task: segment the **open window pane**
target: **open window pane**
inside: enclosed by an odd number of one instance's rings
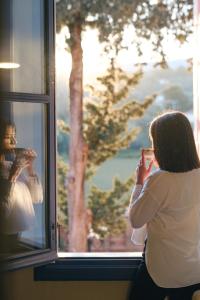
[[[13,0],[11,1],[1,1],[0,6],[0,16],[1,20],[0,41],[1,45],[0,54],[0,74],[1,78],[0,91],[6,91],[32,93],[44,94],[45,89],[44,41],[44,1],[40,0]]]
[[[1,214],[3,217],[1,221],[1,237],[4,242],[2,244],[3,250],[8,257],[14,255],[24,255],[34,250],[38,250],[48,248],[47,231],[46,225],[47,219],[46,174],[46,123],[46,118],[45,105],[33,103],[15,103],[3,104],[7,106],[7,119],[5,114],[0,118],[1,128],[0,140],[1,148],[0,170],[1,196]]]
[[[9,1],[3,0],[0,4],[0,118],[2,125],[0,129],[1,134],[0,195],[1,199],[0,204],[0,233],[1,237],[0,250],[0,257],[5,263],[6,269],[14,269],[50,261],[56,257],[56,214],[55,207],[56,193],[55,189],[56,181],[55,159],[54,88],[54,0],[13,0]],[[11,140],[13,149],[5,149]],[[49,83],[47,92],[46,79]]]

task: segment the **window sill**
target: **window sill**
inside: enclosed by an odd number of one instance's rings
[[[141,260],[141,253],[123,253],[123,255],[119,253],[96,253],[92,255],[89,253],[79,256],[76,254],[60,254],[58,259],[51,263],[38,267],[34,269],[34,280],[37,281],[126,281],[133,280],[134,275],[138,265]]]

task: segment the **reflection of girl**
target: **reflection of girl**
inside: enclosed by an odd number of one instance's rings
[[[195,290],[200,288],[200,164],[196,149],[191,126],[185,115],[179,112],[170,112],[156,118],[152,123],[150,127],[150,134],[154,150],[155,158],[159,166],[159,169],[150,174],[152,163],[147,168],[144,153],[143,154],[137,169],[137,184],[131,198],[129,213],[130,220],[133,228],[139,228],[146,224],[147,228],[147,236],[146,247],[143,259],[138,269],[130,295],[130,299],[138,300],[155,299],[162,300],[167,295],[174,300],[182,299],[187,300],[192,299],[192,294]]]
[[[33,203],[38,203],[42,201],[43,197],[42,192],[42,188],[37,176],[34,172],[33,167],[33,162],[37,154],[32,149],[23,150],[23,153],[14,155],[14,161],[7,160],[9,156],[13,156],[15,152],[16,142],[16,130],[14,125],[3,120],[0,120],[0,188],[1,192],[0,205],[0,218],[1,222],[0,227],[0,234],[6,245],[7,250],[15,250],[12,248],[16,248],[19,235],[20,232],[27,230],[33,226],[35,215],[33,205]]]

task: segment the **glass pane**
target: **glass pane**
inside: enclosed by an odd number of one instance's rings
[[[1,252],[11,254],[24,254],[33,250],[47,248],[47,243],[45,228],[46,218],[45,212],[46,200],[45,185],[46,181],[45,168],[46,157],[45,140],[46,135],[45,120],[45,108],[43,104],[23,103],[6,104],[7,114],[0,118],[0,174],[1,204],[1,230],[0,235],[4,243],[1,243]]]
[[[0,75],[2,78],[2,82],[0,86],[0,90],[7,91],[33,93],[44,93],[45,88],[44,75],[44,15],[43,0],[14,0],[7,3],[3,0],[0,4],[0,17],[2,17],[0,22],[3,29],[0,34],[0,42],[3,46],[0,52]]]

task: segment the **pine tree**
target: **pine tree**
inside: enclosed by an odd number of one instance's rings
[[[114,157],[121,149],[127,149],[137,136],[139,132],[139,128],[128,129],[128,124],[130,120],[142,117],[146,110],[153,102],[155,95],[148,96],[142,104],[134,99],[127,100],[129,93],[138,83],[142,76],[142,71],[140,67],[135,73],[130,74],[115,66],[114,59],[111,59],[110,66],[104,76],[97,78],[99,89],[97,90],[90,85],[91,95],[89,100],[85,106],[86,116],[84,120],[83,127],[84,139],[88,146],[88,156],[86,173],[88,178],[94,174],[97,167],[108,159]],[[92,213],[92,219],[91,230],[102,238],[113,233],[121,233],[125,228],[127,223],[124,216],[125,210],[128,204],[130,188],[134,181],[134,174],[124,182],[121,182],[118,178],[114,178],[113,187],[110,191],[103,191],[93,185],[89,195],[89,201],[88,205]]]

